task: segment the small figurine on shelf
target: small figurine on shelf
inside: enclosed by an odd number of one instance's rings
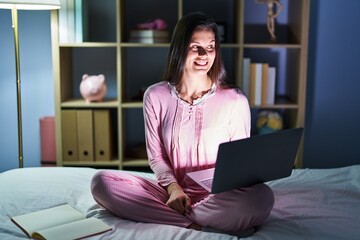
[[[264,4],[265,2],[267,5],[267,28],[269,32],[271,37],[270,41],[272,42],[276,42],[275,27],[275,18],[279,15],[283,8],[284,7],[280,4],[279,0],[255,0],[256,3]],[[276,8],[275,10],[275,6],[276,4]]]
[[[103,74],[95,75],[91,75],[85,74],[82,76],[82,80],[80,84],[80,93],[87,103],[94,102],[99,102],[103,101],[103,99],[107,92],[107,88],[105,80],[105,76]]]
[[[162,19],[158,18],[157,19],[138,24],[137,23],[136,28],[135,30],[131,30],[130,35],[130,42],[147,43],[168,43],[169,41],[169,34],[167,30],[166,31],[167,26],[167,22]]]

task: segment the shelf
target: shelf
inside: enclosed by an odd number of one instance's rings
[[[134,43],[128,42],[124,42],[119,45],[122,47],[134,48],[141,47],[169,47],[170,45],[170,43],[154,43],[150,44],[144,43]]]
[[[269,43],[270,37],[267,29],[265,24],[246,24],[244,27],[244,44],[253,43],[260,43],[262,44]],[[296,37],[289,26],[283,25],[276,25],[276,34],[277,38],[276,43],[281,44],[300,44],[300,41]]]
[[[278,44],[272,43],[274,44],[266,43],[247,43],[243,45],[245,49],[246,48],[261,48],[265,49],[278,48],[298,49],[302,48],[300,44]]]
[[[122,47],[132,48],[143,47],[170,47],[170,43],[157,43],[151,44],[139,43],[123,42],[119,45]],[[221,47],[224,48],[240,48],[241,46],[240,44],[234,43],[221,43]]]
[[[221,48],[241,48],[241,45],[236,43],[221,43]]]
[[[276,81],[275,104],[269,105],[250,106],[254,112],[267,109],[283,113],[287,128],[304,126],[308,34],[309,14],[309,0],[287,0],[282,2],[284,9],[276,22],[277,42],[271,42],[266,23],[266,4],[259,5],[253,0],[212,0],[205,3],[201,0],[180,0],[176,1],[160,0],[151,1],[137,0],[112,0],[110,1],[89,1],[89,31],[88,42],[59,43],[59,21],[58,11],[54,10],[51,17],[53,61],[54,71],[55,105],[57,156],[58,165],[75,166],[108,167],[122,169],[126,167],[148,167],[148,161],[144,155],[130,155],[129,148],[145,143],[145,136],[142,95],[147,87],[162,80],[170,43],[157,43],[151,44],[131,42],[129,37],[132,29],[138,24],[157,18],[162,18],[168,23],[167,29],[171,37],[178,19],[191,12],[201,11],[213,17],[218,24],[223,26],[221,51],[229,81],[242,87],[243,69],[242,58],[249,58],[254,63],[267,63],[276,69]],[[113,145],[117,158],[109,162],[86,162],[82,161],[64,162],[61,142],[63,138],[61,112],[68,110],[90,110],[103,109],[110,110],[112,123]],[[107,89],[107,99],[102,102],[86,103],[81,96],[79,87],[84,72],[90,75],[105,74]],[[301,167],[301,159],[295,165]],[[299,149],[299,159],[303,158]]]
[[[64,108],[114,108],[118,107],[118,102],[115,100],[106,100],[102,102],[94,102],[88,103],[84,101],[86,100],[80,99],[72,99],[61,103],[61,107]]]
[[[273,105],[255,105],[250,107],[255,108],[261,108],[278,109],[283,109],[281,108],[288,109],[294,109],[298,108],[298,105],[290,101],[285,98],[277,98],[276,101],[277,102]],[[143,107],[143,103],[141,102],[126,102],[128,103],[123,103],[121,104],[122,108],[141,108]]]
[[[297,109],[298,107],[298,105],[294,104],[275,104],[273,105],[252,105],[251,108],[258,108],[275,109]]]
[[[295,109],[299,108],[299,105],[288,99],[290,98],[283,96],[277,96],[275,100],[275,104],[269,105],[252,105],[251,108],[258,108],[275,109]]]
[[[71,48],[76,47],[117,47],[117,43],[98,42],[97,42],[84,42],[80,43],[65,43],[59,44],[59,47],[67,47]]]
[[[123,103],[120,105],[124,108],[141,108],[143,107],[143,103],[141,102],[126,102],[124,103]]]

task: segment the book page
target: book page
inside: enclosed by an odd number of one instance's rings
[[[96,218],[92,217],[92,218],[85,219],[70,223],[42,230],[33,234],[32,237],[35,239],[52,239],[50,240],[77,239],[87,237],[105,232],[113,229],[100,220]]]
[[[70,205],[66,204],[55,207],[26,214],[14,217],[11,220],[30,236],[35,232],[44,229],[83,219],[85,218],[81,213],[70,206]]]

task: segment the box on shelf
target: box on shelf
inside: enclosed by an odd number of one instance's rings
[[[55,151],[56,153],[55,140],[55,121],[53,116],[46,116],[41,118],[40,119],[40,135],[41,157],[41,161],[44,165],[46,163],[55,165],[56,163],[56,156]]]
[[[130,42],[143,43],[168,43],[169,41],[169,32],[165,30],[131,30],[130,35]]]

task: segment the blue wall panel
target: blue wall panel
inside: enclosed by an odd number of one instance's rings
[[[360,1],[356,0],[313,0],[311,8],[311,23],[310,30],[307,92],[305,146],[304,157],[304,167],[325,168],[345,166],[355,164],[360,164],[360,96],[359,92],[360,86],[360,77],[359,73],[360,63],[360,47],[359,43],[360,35],[360,17],[359,13],[360,7]]]
[[[39,120],[42,116],[54,115],[54,90],[52,70],[50,25],[50,11],[19,11],[19,29],[21,84],[22,102],[23,130],[23,143],[24,165],[26,167],[40,166],[40,151]],[[0,106],[1,110],[0,125],[0,172],[6,170],[18,167],[18,152],[16,92],[15,57],[12,27],[11,26],[11,14],[10,10],[4,10],[0,9],[0,16]]]

